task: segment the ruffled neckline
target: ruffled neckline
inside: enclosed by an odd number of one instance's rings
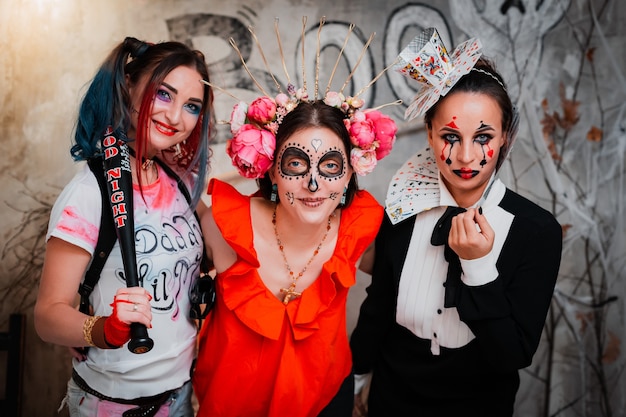
[[[351,205],[342,211],[337,241],[332,257],[324,264],[320,275],[299,297],[285,305],[266,287],[258,273],[259,264],[253,242],[250,207],[250,196],[241,195],[232,185],[214,179],[209,183],[208,193],[212,195],[213,213],[216,223],[224,238],[237,253],[238,259],[230,268],[218,275],[217,279],[218,295],[222,297],[227,308],[235,313],[240,320],[257,333],[277,341],[287,321],[296,340],[304,339],[319,329],[318,317],[331,306],[339,293],[347,292],[348,288],[356,283],[356,274],[354,265],[375,234],[382,216],[382,209],[373,197],[365,191],[358,192]],[[373,235],[367,233],[368,228],[372,230]],[[357,230],[360,236],[354,235]]]

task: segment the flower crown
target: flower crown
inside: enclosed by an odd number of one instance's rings
[[[313,97],[309,97],[305,82],[304,86],[298,89],[289,81],[286,93],[282,91],[280,85],[272,75],[279,93],[274,98],[266,93],[252,75],[241,53],[231,37],[230,43],[239,55],[244,67],[248,74],[263,94],[248,104],[240,100],[234,105],[230,119],[232,138],[227,141],[226,151],[240,174],[247,178],[255,179],[263,177],[272,165],[276,143],[276,133],[285,116],[301,103],[317,100],[319,72],[319,41],[318,43],[316,72],[315,77],[315,93]],[[378,161],[390,153],[396,138],[397,126],[393,120],[376,109],[364,109],[364,100],[358,97],[377,80],[389,67],[355,95],[346,97],[342,91],[330,91],[330,80],[322,101],[329,106],[339,108],[345,115],[344,123],[351,139],[350,162],[355,172],[362,176],[372,172]],[[276,19],[276,31],[284,69],[286,68],[282,54],[282,48]],[[267,61],[252,29],[248,28],[256,41],[267,68]],[[304,28],[307,21],[303,18],[303,55],[304,53]],[[356,65],[345,84],[344,89],[356,69]],[[363,50],[362,55],[373,38],[373,34]],[[318,37],[324,22],[322,17],[319,28]],[[351,25],[344,47],[354,26]],[[337,64],[343,51],[343,47],[337,59]]]

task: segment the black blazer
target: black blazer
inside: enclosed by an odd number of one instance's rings
[[[538,346],[558,274],[560,264],[562,244],[562,229],[551,213],[512,191],[508,189],[498,206],[512,214],[514,219],[496,263],[499,274],[495,281],[479,286],[468,286],[461,283],[455,296],[456,305],[460,318],[475,335],[485,366],[503,372],[521,369],[531,364],[532,358]],[[355,374],[364,374],[371,371],[395,321],[399,281],[415,222],[419,214],[394,225],[385,217],[375,241],[375,259],[371,284],[367,289],[367,296],[361,307],[358,321],[351,338]]]

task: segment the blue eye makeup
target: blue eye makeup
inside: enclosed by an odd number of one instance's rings
[[[195,115],[199,115],[201,111],[201,105],[193,103],[188,103],[184,105],[184,107],[190,114]]]
[[[202,103],[197,100],[191,100],[182,106],[188,113],[195,116],[199,115],[202,109]],[[164,103],[173,103],[174,99],[171,92],[164,88],[160,88],[156,94],[156,98],[160,101]]]

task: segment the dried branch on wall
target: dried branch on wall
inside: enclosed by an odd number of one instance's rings
[[[525,370],[527,381],[522,387],[516,413],[547,416],[612,416],[625,414],[620,394],[624,392],[626,359],[623,348],[625,269],[626,249],[624,215],[625,198],[624,194],[626,134],[622,122],[626,109],[623,65],[614,64],[625,59],[618,33],[604,34],[606,29],[619,30],[612,22],[619,7],[616,0],[549,0],[537,3],[488,1],[481,7],[463,7],[462,0],[451,0],[453,22],[468,35],[487,39],[487,50],[494,51],[498,66],[509,81],[509,90],[521,109],[523,125],[510,162],[506,167],[509,185],[554,213],[563,226],[564,242],[561,272],[540,348],[531,367]],[[508,4],[507,12],[496,6]],[[611,48],[609,37],[617,44]]]
[[[22,187],[22,195],[28,198],[31,204],[25,204],[24,208],[15,206],[9,201],[4,202],[7,207],[16,212],[21,214],[21,220],[9,232],[9,236],[2,249],[2,260],[7,266],[8,277],[0,279],[0,298],[6,300],[12,300],[11,306],[3,304],[3,310],[8,307],[12,311],[2,311],[0,317],[9,317],[10,312],[26,312],[33,307],[36,297],[40,273],[43,262],[43,256],[45,248],[45,237],[52,202],[58,193],[46,193],[39,190],[32,190],[23,182]]]
[[[514,160],[512,171],[519,187],[551,208],[564,226],[564,246],[562,268],[551,311],[547,321],[543,350],[528,374],[544,384],[543,416],[589,415],[610,417],[624,414],[624,404],[620,402],[618,393],[623,393],[625,361],[621,336],[624,332],[624,302],[621,297],[624,287],[624,181],[626,172],[624,166],[624,129],[619,127],[624,109],[623,90],[612,91],[606,86],[618,84],[624,68],[611,68],[614,80],[600,79],[599,69],[611,64],[610,60],[613,50],[602,47],[603,31],[602,19],[609,19],[608,13],[613,1],[602,1],[596,12],[591,1],[585,4],[589,19],[566,19],[564,24],[578,49],[568,53],[580,57],[573,77],[563,72],[558,89],[546,92],[540,108],[533,108],[531,101],[524,102],[525,114],[529,121],[531,140],[525,142],[525,156],[532,162],[520,170],[520,161]]]

